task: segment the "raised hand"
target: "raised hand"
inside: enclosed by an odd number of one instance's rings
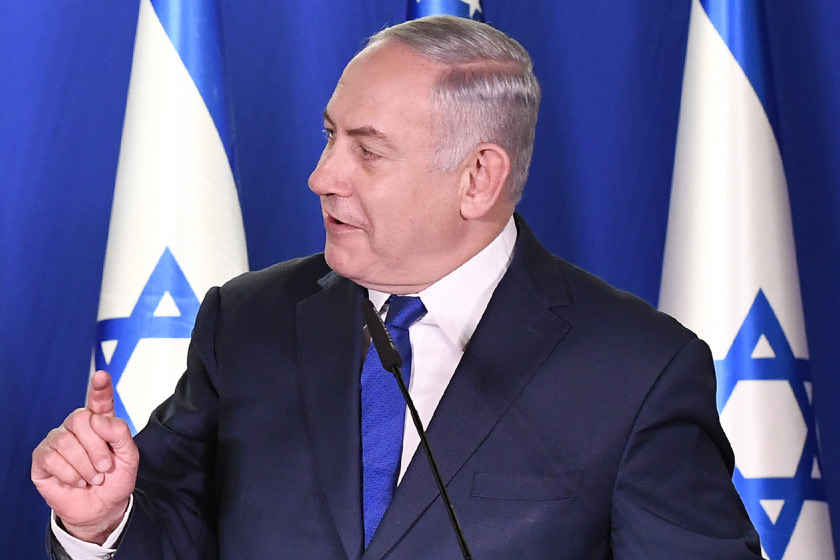
[[[97,371],[91,379],[85,408],[74,410],[57,429],[52,430],[33,452],[31,478],[37,489],[70,534],[81,540],[101,544],[122,520],[134,488],[139,460],[139,453],[126,423],[114,414],[113,386],[109,375],[104,371]]]

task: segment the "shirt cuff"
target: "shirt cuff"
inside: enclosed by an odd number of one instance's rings
[[[83,541],[72,536],[64,529],[59,524],[54,511],[51,514],[51,529],[53,534],[58,542],[72,560],[108,560],[116,553],[116,545],[123,533],[133,507],[133,493],[129,498],[129,504],[121,522],[101,546],[96,544]]]

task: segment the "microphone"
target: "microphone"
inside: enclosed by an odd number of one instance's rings
[[[363,298],[362,309],[364,320],[383,367],[392,373],[396,379],[424,449],[436,482],[463,556],[464,560],[473,560],[467,545],[462,531],[430,447],[418,413],[403,380],[401,372],[402,359],[386,327],[371,301]]]

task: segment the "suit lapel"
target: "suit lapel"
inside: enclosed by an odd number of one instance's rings
[[[332,272],[321,280],[323,290],[300,302],[297,307],[298,360],[307,419],[325,493],[348,558],[358,558],[363,548],[363,537],[361,504],[359,382],[362,343],[361,288]]]
[[[570,325],[553,312],[552,308],[568,304],[570,300],[567,284],[556,259],[541,246],[521,220],[517,220],[519,233],[514,260],[496,290],[428,427],[427,435],[445,483],[452,479],[482,443],[525,387],[547,357],[569,330]],[[408,468],[381,523],[365,554],[365,558],[380,558],[390,550],[439,495],[424,452],[418,451]]]

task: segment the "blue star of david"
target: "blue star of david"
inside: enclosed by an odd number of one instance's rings
[[[200,303],[184,274],[168,247],[167,247],[158,261],[129,317],[106,319],[98,322],[95,350],[95,369],[105,369],[110,373],[115,387],[139,341],[145,338],[189,338]],[[180,312],[180,316],[155,316],[154,312],[168,291]],[[129,424],[132,433],[136,433],[135,427],[126,410],[118,391],[114,391],[115,413]],[[102,341],[117,341],[115,349],[110,361],[106,361],[102,348]]]
[[[813,409],[804,384],[811,379],[807,360],[796,359],[778,320],[763,292],[760,290],[725,359],[715,361],[718,380],[717,405],[721,412],[739,380],[783,380],[789,382],[807,426],[807,435],[803,451],[794,478],[745,478],[736,466],[733,481],[760,536],[763,547],[771,560],[781,559],[789,542],[805,500],[826,500],[822,480],[811,478],[812,466],[819,458]],[[759,502],[766,499],[780,499],[785,501],[777,520],[774,524]],[[775,353],[775,358],[752,358],[751,354],[763,333]]]

